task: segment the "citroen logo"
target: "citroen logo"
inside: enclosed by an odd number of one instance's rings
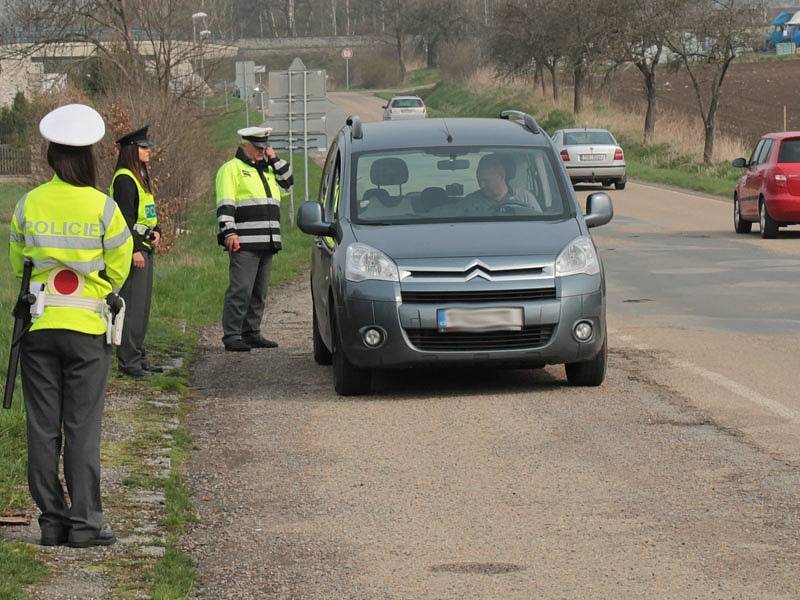
[[[489,272],[490,270],[482,261],[476,260],[469,264],[465,270],[465,281],[469,281],[475,278],[480,277],[488,281],[493,280],[491,275]]]

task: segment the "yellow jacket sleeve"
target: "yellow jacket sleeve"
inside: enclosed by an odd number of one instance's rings
[[[116,207],[110,224],[106,230],[103,239],[103,256],[105,264],[105,271],[114,292],[118,292],[128,277],[131,266],[132,258],[133,240],[126,222],[120,210]]]
[[[12,269],[17,278],[21,278],[23,273],[25,241],[24,234],[24,223],[20,221],[24,220],[23,206],[24,208],[24,197],[18,203],[13,214],[10,229],[10,237],[9,256]]]

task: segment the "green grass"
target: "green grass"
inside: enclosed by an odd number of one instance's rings
[[[4,600],[22,600],[28,597],[23,588],[46,577],[48,573],[47,567],[35,558],[35,548],[25,544],[18,544],[0,543],[0,597]]]
[[[25,418],[21,391],[19,384],[15,391],[13,409],[9,411],[0,409],[0,514],[12,511],[25,505],[28,495],[24,486],[26,479],[26,445]],[[15,185],[0,185],[0,265],[0,324],[0,376],[5,383],[12,326],[11,312],[19,291],[18,284],[11,272],[8,259],[8,249],[9,225],[14,208],[25,191],[23,187]]]
[[[9,513],[26,506],[28,499],[26,486],[26,424],[21,391],[18,384],[11,411],[0,409],[0,514]],[[21,185],[0,185],[0,276],[0,354],[0,379],[5,382],[12,325],[10,314],[19,291],[19,287],[9,267],[8,250],[9,223],[16,203],[26,190]],[[25,598],[24,587],[44,578],[48,572],[46,566],[35,558],[36,554],[34,549],[23,544],[10,544],[0,540],[0,598],[17,599]]]
[[[638,142],[622,138],[621,142],[624,147],[629,177],[712,194],[730,195],[740,175],[740,170],[734,168],[726,161],[708,165],[700,164],[685,156],[676,156],[664,145],[645,146]],[[542,111],[537,107],[531,105],[525,94],[517,90],[501,88],[482,93],[475,93],[463,86],[448,83],[439,85],[423,95],[431,116],[438,117],[497,117],[502,110],[511,108],[528,112],[536,117],[541,127],[549,133],[561,128],[576,126],[576,121],[572,113],[561,110]]]

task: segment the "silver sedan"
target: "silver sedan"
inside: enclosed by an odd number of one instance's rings
[[[383,116],[383,120],[419,119],[427,117],[427,109],[422,99],[416,96],[397,96],[390,99],[383,107],[384,111]]]
[[[606,187],[613,185],[619,190],[624,189],[626,184],[626,167],[623,150],[612,134],[607,129],[567,129],[557,130],[552,137],[554,145],[562,160],[572,183],[599,182]]]

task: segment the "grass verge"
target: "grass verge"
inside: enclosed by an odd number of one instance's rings
[[[28,495],[25,487],[26,475],[26,424],[21,391],[18,385],[14,396],[14,403],[11,411],[0,409],[0,514],[13,513],[26,506]],[[8,247],[9,225],[15,205],[25,190],[22,186],[3,184],[0,188],[0,274],[0,313],[3,317],[0,329],[0,377],[5,383],[11,334],[11,311],[19,290],[18,285],[10,271],[8,259]],[[25,598],[24,587],[44,578],[48,571],[46,565],[36,559],[36,550],[24,544],[11,544],[0,540],[0,598],[18,599]]]
[[[147,342],[150,355],[155,363],[180,362],[181,366],[167,373],[154,376],[148,380],[142,394],[164,392],[180,396],[179,419],[187,412],[190,370],[200,329],[218,321],[221,315],[223,294],[227,283],[227,255],[216,243],[215,203],[213,197],[198,199],[188,211],[185,230],[170,253],[156,258],[153,304]],[[166,480],[133,474],[126,483],[132,487],[163,488],[166,506],[163,524],[167,532],[165,552],[149,575],[152,597],[160,599],[185,598],[194,583],[195,568],[191,557],[179,549],[178,540],[194,517],[190,491],[183,476],[183,466],[191,440],[185,429],[180,427],[172,433],[170,474]],[[11,513],[30,506],[26,487],[26,451],[25,418],[21,393],[17,389],[13,411],[0,411],[0,514]],[[47,576],[47,566],[37,559],[36,549],[24,544],[10,544],[0,541],[0,598],[24,598],[26,587]],[[291,224],[288,199],[284,198],[282,216],[283,250],[273,262],[272,285],[280,285],[297,277],[307,269],[312,239]],[[211,138],[215,145],[233,154],[238,142],[237,129],[245,126],[244,105],[239,99],[229,99],[229,110],[222,110],[223,101],[216,98],[209,102]],[[8,244],[0,243],[0,314],[9,315],[18,291],[17,284],[8,266]],[[15,204],[25,191],[24,186],[0,184],[0,239],[8,239],[8,227]],[[8,317],[0,329],[0,376],[5,377],[11,328]],[[309,188],[316,189],[321,174],[319,166],[309,161]],[[304,178],[302,154],[294,155],[295,182],[302,182]],[[126,451],[116,452],[113,448],[105,450],[108,460],[124,462],[131,459]],[[111,384],[123,390],[129,384],[113,376]],[[146,444],[152,432],[145,431],[135,442]],[[251,123],[259,123],[260,115],[251,110]]]
[[[708,165],[700,164],[688,156],[677,155],[668,145],[662,144],[646,146],[634,140],[621,137],[620,141],[624,148],[629,176],[646,181],[670,185],[686,189],[727,196],[731,194],[741,173],[726,161]],[[546,111],[531,104],[530,97],[526,92],[516,89],[496,89],[483,93],[475,93],[463,85],[443,83],[422,95],[433,117],[497,117],[502,110],[511,108],[528,112],[536,117],[541,127],[550,133],[560,128],[577,126],[573,113],[557,109]]]

